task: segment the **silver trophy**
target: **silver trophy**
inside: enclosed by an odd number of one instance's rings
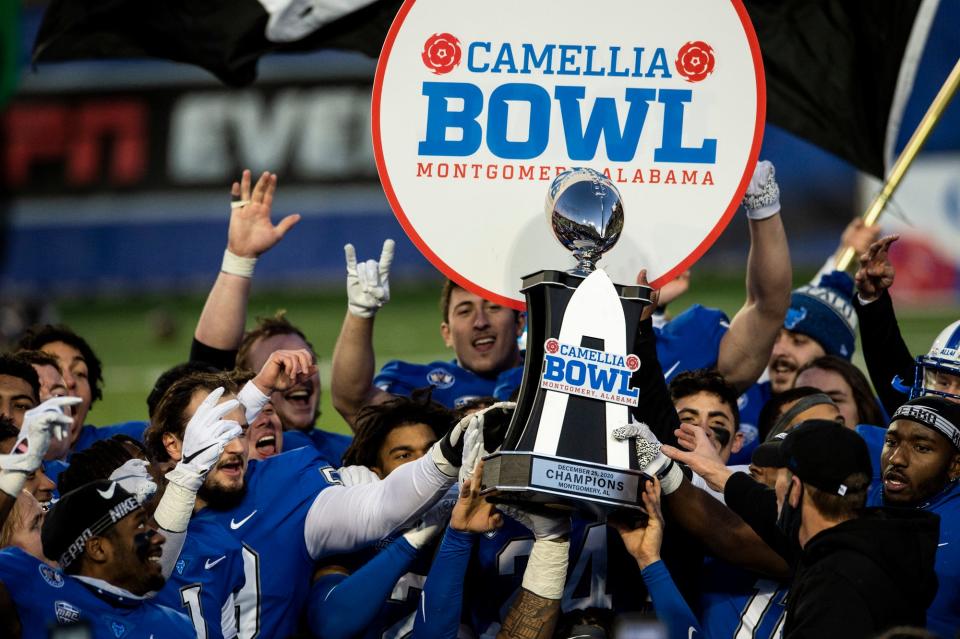
[[[616,244],[624,226],[624,210],[620,193],[606,176],[592,169],[576,168],[558,175],[549,188],[545,205],[547,220],[561,244],[577,258],[577,266],[569,271],[543,270],[524,277],[522,289],[526,297],[528,338],[520,393],[501,446],[487,458],[480,490],[496,501],[575,510],[601,517],[612,510],[642,510],[644,473],[634,449],[637,442],[617,436],[639,403],[638,373],[641,363],[634,351],[641,314],[650,299],[650,287],[615,285],[595,263]]]
[[[604,253],[610,250],[618,241],[624,225],[624,211],[620,193],[608,177],[597,171],[587,168],[575,168],[562,173],[555,178],[548,191],[545,204],[546,215],[556,237],[564,247],[572,252],[578,263],[570,272],[586,276],[595,270],[596,263]]]

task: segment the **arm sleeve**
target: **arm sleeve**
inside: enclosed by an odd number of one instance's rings
[[[674,446],[678,444],[674,431],[679,428],[679,419],[669,394],[657,354],[656,339],[651,318],[639,323],[635,348],[635,352],[641,362],[640,367],[631,379],[632,384],[639,389],[638,406],[632,410],[635,418],[646,423],[661,442]]]
[[[871,381],[885,410],[891,416],[908,398],[891,386],[894,377],[898,376],[909,384],[913,381],[914,361],[900,331],[889,292],[885,290],[878,299],[868,304],[861,304],[858,296],[854,296],[853,304],[859,320],[861,343],[864,358]]]
[[[416,557],[417,551],[401,536],[391,543],[352,575],[330,574],[319,578],[311,590],[308,606],[310,632],[319,639],[347,639],[359,635],[373,623],[384,602],[388,599],[396,583]]]
[[[232,370],[236,364],[237,350],[224,350],[215,348],[207,345],[194,338],[191,345],[189,362],[201,362],[223,371]]]
[[[416,461],[400,466],[382,481],[351,486],[333,485],[322,490],[313,502],[307,514],[304,531],[307,550],[314,560],[326,555],[347,552],[381,539],[403,523],[420,515],[445,493],[454,480],[440,472],[429,453]]]
[[[724,488],[724,497],[726,505],[744,520],[772,550],[792,564],[796,554],[790,542],[781,532],[777,526],[778,513],[775,492],[761,483],[757,482],[744,472],[736,472],[729,478]]]
[[[474,534],[458,531],[448,527],[437,555],[432,564],[421,596],[420,605],[417,610],[412,637],[416,639],[456,639],[459,631],[465,576],[473,545]]]
[[[161,569],[164,579],[168,579],[173,572],[186,539],[187,532],[174,532],[161,528],[163,536],[167,539],[163,545],[160,559]]]
[[[703,634],[698,621],[681,595],[663,561],[657,561],[641,571],[641,575],[651,597],[657,618],[667,626],[669,639],[687,639],[695,634]]]

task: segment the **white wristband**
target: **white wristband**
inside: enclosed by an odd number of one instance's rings
[[[0,470],[0,490],[15,499],[18,497],[26,481],[27,473],[15,471]]]
[[[522,587],[536,595],[544,598],[558,600],[562,598],[566,580],[570,545],[569,540],[535,540],[523,577]]]
[[[680,487],[684,477],[682,471],[677,463],[671,462],[665,475],[660,478],[662,494],[669,495]]]
[[[249,258],[237,256],[228,250],[225,250],[221,268],[221,272],[230,274],[249,279],[253,276],[255,265],[257,261],[256,257]]]
[[[252,423],[270,400],[269,395],[265,395],[251,380],[246,383],[237,395],[238,400],[244,408],[245,412],[245,417],[248,424]]]
[[[157,524],[163,529],[177,533],[186,531],[192,515],[197,494],[173,482],[168,482],[164,493],[159,502],[155,511],[154,518]]]

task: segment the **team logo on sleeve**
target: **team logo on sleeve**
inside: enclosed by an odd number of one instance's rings
[[[630,353],[626,355],[563,343],[551,337],[544,343],[545,353],[541,384],[542,388],[630,406],[637,406],[639,390],[630,386],[630,378],[640,365],[639,357]]]
[[[426,377],[429,384],[441,390],[450,388],[455,382],[455,376],[445,369],[441,368],[436,368],[429,372]]]
[[[115,637],[119,639],[125,635],[127,631],[127,627],[123,624],[119,622],[115,621],[111,621],[111,629]]]
[[[62,588],[64,585],[64,580],[62,574],[57,570],[45,564],[40,564],[38,568],[41,576],[46,583],[52,587],[57,588]]]
[[[73,605],[65,601],[59,600],[55,602],[55,610],[57,621],[62,625],[68,625],[76,623],[80,620],[80,609]]]

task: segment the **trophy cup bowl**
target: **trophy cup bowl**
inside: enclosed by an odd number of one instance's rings
[[[578,262],[574,272],[583,276],[592,272],[601,256],[615,245],[623,229],[624,213],[621,195],[609,178],[597,171],[587,168],[575,168],[562,173],[555,178],[548,191],[545,206],[547,217],[555,236],[565,248],[573,253]]]

